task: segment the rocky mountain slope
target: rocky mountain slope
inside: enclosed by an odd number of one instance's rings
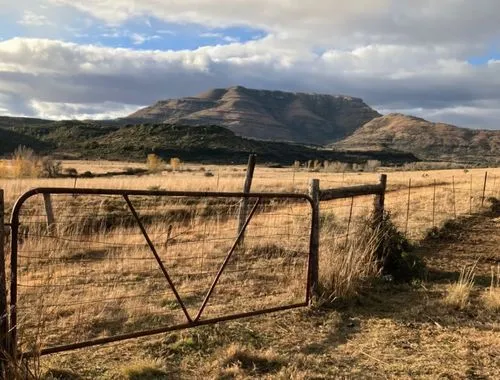
[[[423,159],[442,159],[460,161],[479,161],[500,162],[500,131],[486,130],[477,130],[462,128],[447,124],[430,122],[420,118],[399,114],[391,114],[371,120],[345,139],[332,145],[336,149],[373,150],[393,149],[412,153]]]
[[[215,89],[194,97],[190,97],[160,101],[153,105],[137,111],[121,121],[133,123],[161,123],[187,125],[217,125],[227,127],[237,135],[256,139],[294,142],[323,145],[336,141],[351,134],[368,121],[381,115],[358,98],[339,96],[248,89],[240,86],[223,89]]]

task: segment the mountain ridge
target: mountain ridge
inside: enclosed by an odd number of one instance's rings
[[[190,125],[221,125],[231,130],[240,136],[259,139],[325,145],[347,136],[368,121],[381,114],[372,109],[359,98],[341,95],[333,95],[251,89],[240,86],[213,89],[195,96],[175,99],[161,100],[150,106],[143,108],[120,120],[136,123],[160,123]]]

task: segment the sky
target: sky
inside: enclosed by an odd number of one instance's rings
[[[399,112],[473,128],[500,129],[500,1],[494,0],[190,0],[0,0],[0,115],[24,116],[57,119],[113,118],[127,115],[142,107],[163,99],[196,95],[209,89],[239,85],[251,88],[357,96],[382,113]]]

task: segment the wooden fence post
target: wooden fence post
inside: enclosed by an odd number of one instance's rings
[[[55,226],[55,221],[52,204],[50,194],[44,193],[43,196],[45,208],[47,219],[47,225],[49,232],[52,232]]]
[[[375,196],[374,205],[374,223],[376,227],[381,224],[383,220],[385,205],[385,195],[387,184],[387,174],[381,174],[380,179],[380,185],[382,188],[381,192]]]
[[[408,186],[408,190],[407,207],[406,217],[405,230],[405,234],[406,236],[408,232],[409,218],[410,209],[411,193],[411,177],[409,180]]]
[[[430,227],[435,227],[435,213],[436,195],[436,181],[434,178],[433,185],[433,194],[432,211],[432,226]]]
[[[455,185],[454,176],[452,176],[452,187],[453,201],[454,219],[458,218],[457,217],[456,206],[456,198]]]
[[[5,258],[5,235],[4,214],[5,210],[4,205],[4,190],[0,189],[0,377],[5,379],[7,375],[6,355],[10,352],[8,344],[8,324],[7,301],[6,275]]]
[[[484,205],[486,189],[487,184],[488,172],[486,171],[485,173],[483,189],[482,196],[481,207],[485,206]]]
[[[256,161],[256,155],[252,153],[249,157],[248,162],[245,181],[243,191],[246,194],[250,193]],[[237,236],[241,231],[246,221],[248,210],[248,198],[242,198],[239,211],[238,222],[238,227]],[[244,241],[244,235],[242,235],[240,241],[240,245],[242,245]]]
[[[472,204],[473,194],[472,196],[473,190],[473,176],[471,173],[470,180],[469,198],[469,213],[471,216],[472,212]]]
[[[309,190],[308,192],[313,201],[312,219],[311,242],[310,247],[309,270],[309,276],[311,289],[314,295],[318,295],[319,285],[319,255],[320,233],[319,203],[320,201],[320,183],[319,179],[311,179],[309,183]]]

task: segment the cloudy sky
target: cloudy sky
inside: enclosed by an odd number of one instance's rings
[[[136,0],[0,0],[0,115],[18,115],[51,118],[103,118],[123,116],[160,99],[194,95],[210,88],[237,85],[258,88],[359,96],[382,113],[401,112],[475,128],[500,129],[500,1],[494,0]]]

